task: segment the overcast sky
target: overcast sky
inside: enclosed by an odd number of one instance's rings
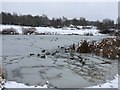
[[[26,14],[39,15],[45,14],[46,15],[50,18],[55,17],[61,17],[63,16],[69,18],[75,18],[84,17],[88,20],[99,20],[97,19],[101,20],[105,18],[107,18],[111,19],[116,20],[118,16],[118,2],[2,2],[2,11],[9,12],[11,12],[9,13],[15,12],[19,14],[26,15]]]

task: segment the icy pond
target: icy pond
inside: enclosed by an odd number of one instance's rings
[[[70,59],[70,54],[68,53],[64,53],[64,51],[57,46],[59,46],[66,47],[74,43],[77,43],[81,41],[79,40],[87,40],[91,41],[94,40],[98,41],[109,36],[105,35],[97,36],[89,36],[69,35],[3,35],[2,38],[2,55],[2,59],[3,67],[7,69],[8,73],[8,80],[10,81],[14,81],[26,84],[27,85],[44,85],[46,81],[49,81],[50,83],[53,87],[62,88],[75,88],[88,87],[94,85],[95,85],[106,82],[106,80],[111,79],[118,73],[118,65],[117,60],[112,60],[96,56],[93,54],[84,54],[74,53],[75,58],[76,57],[80,55],[85,59],[87,64],[83,66],[81,65],[79,61]],[[102,64],[100,63],[104,61],[110,61],[113,63],[109,64]],[[55,50],[57,50],[60,52],[56,54],[58,55],[51,55]],[[42,55],[45,55],[45,59],[43,58],[38,57],[38,54]],[[50,55],[47,55],[46,56],[46,52],[50,52]],[[32,54],[34,55],[29,55]]]

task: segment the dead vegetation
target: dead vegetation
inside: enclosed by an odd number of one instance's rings
[[[80,42],[78,46],[74,47],[75,45],[74,44],[70,46],[70,48],[66,50],[73,51],[75,51],[79,53],[92,53],[98,56],[101,56],[105,58],[114,59],[118,59],[120,56],[120,37],[116,37],[114,38],[107,38],[100,40],[102,41],[96,42],[97,41],[92,42],[88,42],[85,40]]]
[[[22,31],[24,35],[35,34],[36,28],[33,27],[25,28],[22,27]]]
[[[0,68],[0,77],[3,79],[7,79],[7,73],[6,69],[2,68]]]
[[[11,35],[20,34],[15,30],[17,29],[11,28],[5,28],[7,29],[3,29],[1,32],[1,34],[8,35],[6,34]]]

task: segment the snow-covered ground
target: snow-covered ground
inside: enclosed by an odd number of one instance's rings
[[[114,77],[116,78],[110,81],[107,81],[106,83],[99,85],[87,87],[90,88],[118,88],[118,79],[120,76],[118,74]]]
[[[75,28],[72,30],[70,29],[73,29],[68,27],[66,28],[61,28],[57,29],[52,27],[34,27],[36,28],[36,32],[42,33],[46,33],[57,34],[76,34],[83,35],[89,33],[89,34],[98,35],[102,35],[98,32],[100,31],[96,29],[97,28],[87,29],[81,29],[79,30]],[[2,32],[3,29],[12,28],[16,29],[19,34],[22,34],[22,30],[23,26],[24,28],[28,28],[25,26],[11,25],[0,25],[0,29]]]
[[[1,84],[2,82],[2,86],[0,83],[0,89],[1,90],[1,88],[48,88],[48,86],[49,82],[47,81],[46,80],[46,84],[42,86],[29,86],[22,83],[18,83],[14,81],[8,81],[2,80]]]
[[[15,82],[16,81],[7,81],[7,83],[5,83],[4,87],[7,88],[48,88],[47,84],[46,84],[42,86],[28,86],[24,84]]]

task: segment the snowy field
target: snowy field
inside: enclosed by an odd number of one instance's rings
[[[47,88],[51,87],[64,88],[87,88],[85,87],[92,88],[118,88],[118,64],[117,60],[112,60],[96,56],[97,55],[91,54],[84,54],[74,53],[74,57],[76,58],[80,55],[85,60],[87,64],[84,66],[81,65],[79,61],[75,60],[71,60],[71,54],[69,53],[65,53],[64,51],[64,47],[67,47],[73,44],[73,43],[77,44],[82,40],[95,41],[99,41],[104,38],[110,37],[112,36],[104,35],[100,34],[99,31],[94,28],[92,29],[79,30],[75,29],[76,30],[71,30],[70,28],[58,29],[47,27],[36,27],[38,33],[39,32],[45,33],[62,34],[60,35],[4,35],[0,36],[0,38],[2,41],[2,54],[0,58],[2,58],[2,63],[3,67],[7,69],[8,75],[8,79],[6,84],[5,85],[6,88],[35,88],[33,87],[40,88]],[[1,28],[0,30],[13,27],[14,28],[21,34],[22,34],[22,28],[21,26],[9,25],[1,25],[0,24]],[[92,36],[84,36],[85,33],[91,33],[94,35]],[[102,63],[107,61],[111,61],[113,63],[109,64],[102,64]],[[56,55],[52,55],[55,51],[59,51]],[[74,34],[78,34],[80,35],[66,35],[69,34]],[[50,83],[46,84],[46,81]]]
[[[81,29],[79,30],[75,28],[65,27],[67,28],[61,28],[57,29],[52,27],[34,27],[36,28],[36,32],[43,33],[59,34],[63,35],[64,33],[64,35],[67,34],[76,34],[83,35],[88,33],[92,33],[94,35],[103,35],[99,33],[99,29],[98,31],[94,26],[92,29]],[[24,26],[12,25],[0,25],[0,30],[2,31],[4,29],[12,28],[16,29],[19,34],[22,34],[22,28],[30,28],[28,26]]]

